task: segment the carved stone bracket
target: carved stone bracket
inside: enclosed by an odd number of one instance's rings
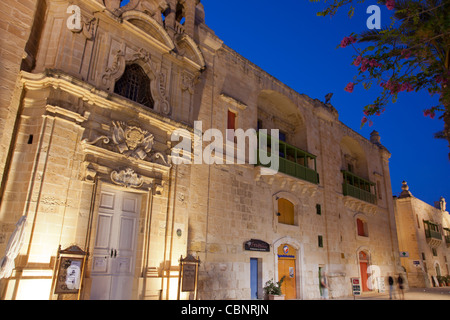
[[[344,202],[345,206],[356,212],[361,212],[366,214],[373,215],[377,212],[377,206],[373,204],[354,198],[350,196],[344,196]]]

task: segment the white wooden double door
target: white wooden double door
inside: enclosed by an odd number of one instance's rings
[[[131,299],[135,266],[137,241],[137,234],[141,200],[140,195],[113,189],[106,188],[101,191],[99,204],[97,225],[93,256],[93,261],[91,273],[92,281],[90,298],[93,300],[127,300]]]

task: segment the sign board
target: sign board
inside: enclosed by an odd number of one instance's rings
[[[184,264],[182,267],[182,276],[183,274],[182,281],[182,286],[181,291],[184,292],[191,292],[195,291],[196,276],[197,270],[197,265],[195,264]]]
[[[354,296],[361,295],[361,286],[360,279],[358,278],[351,278],[352,290],[352,292]]]
[[[420,267],[420,261],[419,260],[415,260],[412,262],[414,266],[419,267]]]
[[[62,257],[60,262],[56,284],[55,291],[56,294],[77,294],[80,288],[81,278],[81,272],[84,258],[80,258]]]
[[[57,258],[57,266],[54,281],[54,294],[76,294],[80,295],[87,253],[77,246],[72,246],[64,250],[61,250],[61,246],[59,246]]]
[[[270,252],[270,246],[268,243],[261,240],[253,239],[252,239],[244,243],[244,249],[248,251],[255,251]]]
[[[198,268],[200,264],[200,259],[197,259],[191,255],[188,255],[185,259],[181,255],[180,262],[178,287],[177,299],[180,300],[180,292],[194,292],[194,300],[198,299],[197,298],[198,288]]]
[[[405,258],[409,257],[409,252],[403,251],[400,252],[400,256],[401,258]]]

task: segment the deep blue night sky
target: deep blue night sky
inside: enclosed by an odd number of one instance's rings
[[[369,139],[371,131],[376,130],[380,133],[382,144],[391,152],[390,169],[393,195],[401,193],[402,180],[406,180],[414,196],[430,204],[443,196],[450,202],[450,163],[448,159],[449,148],[446,141],[434,139],[432,134],[443,129],[443,122],[437,118],[433,119],[423,117],[423,110],[437,104],[437,97],[432,97],[426,92],[400,93],[398,101],[394,104],[390,104],[382,116],[373,118],[374,126],[360,129],[363,107],[373,102],[379,92],[375,85],[368,91],[359,86],[351,94],[343,90],[357,73],[357,68],[351,64],[356,53],[351,47],[336,49],[343,37],[366,30],[366,21],[369,16],[365,11],[370,4],[376,4],[377,0],[368,0],[363,4],[358,5],[353,18],[349,19],[345,10],[341,10],[335,17],[317,17],[316,13],[324,7],[323,1],[316,3],[305,0],[272,1],[266,0],[229,0],[225,1],[209,0],[202,0],[205,10],[206,23],[225,44],[298,92],[323,101],[326,94],[330,92],[334,93],[331,103],[339,111],[339,120],[363,136]],[[391,11],[381,4],[382,25],[389,24]]]
[[[432,97],[426,92],[400,93],[398,101],[394,104],[390,104],[382,116],[373,118],[374,126],[360,129],[363,107],[373,102],[379,92],[375,85],[369,91],[357,86],[352,94],[343,90],[357,73],[357,68],[351,64],[356,53],[351,47],[336,49],[343,37],[366,30],[366,22],[369,16],[365,11],[370,4],[376,4],[375,0],[358,5],[353,18],[349,19],[346,10],[342,10],[334,17],[317,17],[316,13],[324,7],[323,3],[312,3],[307,0],[272,1],[266,0],[227,1],[203,0],[206,24],[230,47],[298,92],[323,101],[326,94],[330,92],[334,93],[331,103],[339,111],[339,120],[368,139],[374,129],[380,133],[382,144],[391,152],[390,167],[392,187],[394,195],[401,192],[402,181],[406,180],[414,196],[430,204],[443,196],[450,202],[450,163],[448,159],[449,148],[446,141],[433,139],[433,134],[443,129],[443,123],[437,116],[434,120],[423,117],[423,110],[437,104],[437,97]],[[390,11],[380,4],[381,10],[382,25],[389,24]]]

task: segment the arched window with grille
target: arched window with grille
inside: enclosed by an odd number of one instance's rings
[[[143,105],[149,108],[153,109],[154,101],[151,95],[150,82],[149,78],[141,67],[137,64],[132,64],[126,66],[124,73],[121,78],[117,81],[115,85],[114,92],[126,98]]]

